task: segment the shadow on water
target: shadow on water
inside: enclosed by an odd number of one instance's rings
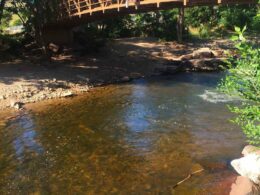
[[[193,74],[182,74],[173,78],[160,78],[136,81],[131,84],[116,86],[111,93],[89,99],[71,100],[71,104],[63,105],[53,105],[40,112],[32,111],[8,123],[5,127],[0,128],[0,188],[1,194],[94,194],[182,194],[208,194],[223,195],[228,193],[235,176],[229,166],[229,160],[239,155],[240,150],[245,143],[244,136],[227,119],[232,116],[228,111],[225,103],[209,103],[199,96],[203,91],[213,89],[216,85],[216,81],[220,79],[220,75],[214,74]],[[174,189],[171,187],[184,178],[191,172],[202,167],[206,170]]]

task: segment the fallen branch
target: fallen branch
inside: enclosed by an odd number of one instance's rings
[[[198,170],[194,172],[193,172],[190,174],[184,179],[179,182],[172,187],[175,188],[184,182],[189,179],[194,175],[203,171],[205,170],[203,169],[199,169],[201,170]]]

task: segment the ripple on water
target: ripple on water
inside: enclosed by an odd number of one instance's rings
[[[238,97],[231,96],[224,94],[223,93],[211,90],[205,90],[203,94],[199,95],[199,98],[200,96],[203,100],[213,103],[221,103],[232,102],[238,101],[242,100]]]

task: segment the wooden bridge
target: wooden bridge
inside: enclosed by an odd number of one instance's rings
[[[57,40],[66,38],[71,35],[64,32],[73,27],[86,23],[117,16],[145,12],[163,10],[168,10],[174,8],[182,8],[183,11],[185,7],[202,6],[222,5],[235,4],[256,4],[258,0],[56,0],[61,1],[58,5],[59,7],[57,12],[57,16],[53,22],[45,25],[45,34],[51,34],[45,37],[49,42],[48,37],[53,36]],[[61,37],[65,36],[64,38]]]
[[[63,0],[61,6],[63,14],[62,19],[67,19],[74,20],[83,19],[88,21],[92,21],[104,18],[107,18],[107,16],[112,16],[124,14],[131,14],[135,13],[169,9],[183,7],[189,7],[196,6],[226,4],[246,4],[257,3],[257,0]]]

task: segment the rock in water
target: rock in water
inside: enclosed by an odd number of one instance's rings
[[[246,156],[232,161],[231,164],[233,167],[240,175],[248,178],[256,184],[259,185],[260,183],[260,155],[256,154],[250,154]]]
[[[245,177],[240,176],[238,177],[237,177],[236,181],[232,184],[230,193],[228,194],[231,195],[246,195],[253,194],[253,184],[249,179]]]

